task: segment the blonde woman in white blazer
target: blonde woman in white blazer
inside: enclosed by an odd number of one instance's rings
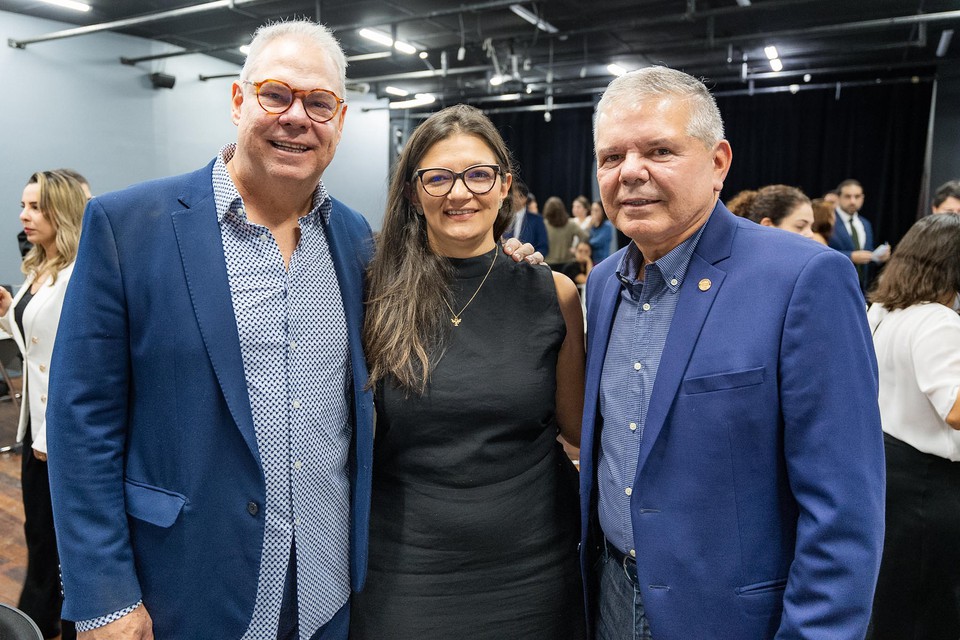
[[[45,416],[48,399],[49,367],[59,323],[64,296],[73,268],[80,232],[80,223],[87,198],[79,181],[56,170],[35,173],[24,188],[20,218],[28,239],[34,246],[25,257],[22,268],[27,278],[15,297],[0,287],[0,327],[12,335],[23,356],[23,393],[17,440],[24,443],[21,475],[25,516],[25,532],[28,554],[26,579],[18,606],[38,624],[45,638],[53,638],[61,633],[64,640],[76,637],[72,623],[61,623],[60,606],[59,565],[47,473]]]

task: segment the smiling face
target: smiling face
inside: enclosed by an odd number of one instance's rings
[[[445,196],[431,196],[425,192],[419,179],[415,179],[411,185],[411,201],[423,212],[427,225],[427,236],[431,249],[439,255],[458,258],[465,258],[483,254],[494,247],[493,227],[502,203],[510,188],[512,177],[508,174],[497,178],[494,187],[486,194],[476,195],[466,188],[462,179],[455,180],[450,192]],[[457,173],[477,164],[500,164],[494,152],[481,137],[470,134],[454,134],[433,144],[417,164],[417,169],[432,168],[444,168]]]
[[[231,174],[250,192],[260,189],[291,189],[309,193],[315,188],[322,174],[333,158],[340,139],[347,105],[342,105],[340,113],[327,123],[316,123],[307,116],[301,99],[297,97],[287,111],[279,115],[267,113],[258,103],[255,88],[249,84],[233,83],[232,120],[238,127],[237,151],[230,163]],[[267,79],[281,80],[296,90],[327,89],[335,91],[340,82],[336,68],[322,48],[301,38],[289,37],[277,39],[267,44],[249,73],[250,81],[257,82]]]
[[[638,245],[647,261],[653,261],[664,255],[691,235],[705,222],[715,205],[732,157],[729,144],[724,139],[710,147],[687,132],[691,109],[681,97],[668,94],[649,98],[633,104],[614,104],[599,113],[596,123],[597,177],[603,205],[610,221]]]
[[[32,243],[44,247],[47,256],[56,255],[56,238],[57,230],[55,225],[44,215],[39,206],[40,196],[40,185],[36,183],[30,183],[24,188],[21,202],[22,210],[19,217],[28,240]]]

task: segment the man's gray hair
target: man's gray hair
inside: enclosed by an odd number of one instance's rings
[[[316,45],[325,51],[337,71],[339,86],[335,88],[340,97],[345,97],[345,75],[347,64],[346,58],[337,40],[326,26],[307,20],[300,19],[283,21],[269,22],[259,27],[255,33],[240,75],[240,81],[248,81],[250,71],[255,65],[266,46],[275,40],[284,38],[299,39]],[[303,89],[310,89],[319,87],[295,87]]]
[[[690,117],[687,127],[688,134],[703,141],[707,147],[711,147],[724,138],[724,126],[716,101],[702,82],[686,73],[663,66],[652,66],[625,74],[613,80],[606,89],[597,106],[594,121],[594,142],[598,136],[596,124],[600,114],[610,108],[629,107],[649,99],[668,95],[687,100],[690,106]]]

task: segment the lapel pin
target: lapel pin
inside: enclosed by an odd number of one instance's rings
[[[711,288],[712,284],[711,279],[704,278],[699,281],[698,286],[700,291],[707,291]]]

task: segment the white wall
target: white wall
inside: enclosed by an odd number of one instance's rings
[[[23,279],[15,236],[22,229],[17,218],[23,186],[34,171],[64,167],[73,168],[88,177],[95,195],[145,180],[193,170],[207,163],[225,143],[236,140],[236,130],[229,117],[231,78],[202,81],[197,76],[239,72],[239,67],[204,55],[191,55],[127,66],[120,64],[119,57],[139,57],[175,50],[168,45],[107,32],[29,45],[23,51],[6,46],[8,38],[19,40],[56,31],[72,26],[0,11],[0,77],[4,77],[6,98],[0,102],[0,129],[3,133],[0,161],[0,222],[0,283],[19,284]],[[324,183],[333,195],[362,212],[377,230],[383,215],[389,166],[389,111],[381,110],[364,111],[362,107],[383,107],[374,97],[349,94],[344,134],[336,158],[324,175]],[[153,90],[146,76],[155,70],[177,76],[174,89]]]

